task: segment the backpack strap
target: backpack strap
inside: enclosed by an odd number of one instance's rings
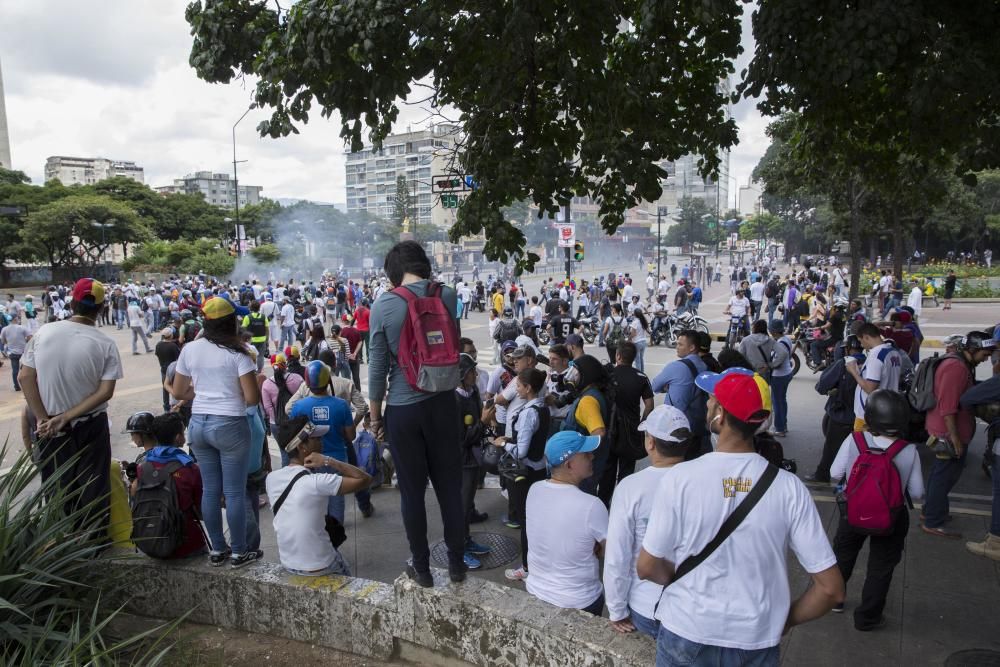
[[[680,359],[681,363],[685,365],[689,370],[691,374],[693,379],[698,377],[699,372],[696,366],[692,360],[685,358]]]
[[[162,474],[166,477],[170,477],[177,471],[183,467],[183,464],[176,460],[172,460],[164,464],[162,468],[158,469],[149,461],[145,461],[139,466],[142,471],[142,476],[146,481],[145,485],[140,479],[140,488],[151,484],[149,482],[153,476],[158,476]]]
[[[698,554],[688,557],[676,568],[675,573],[670,582],[663,587],[660,596],[654,608],[654,618],[666,587],[676,582],[710,557],[727,538],[739,527],[766,492],[772,484],[778,473],[778,468],[768,463],[762,476],[746,496],[724,522],[715,536]]]
[[[273,506],[272,515],[275,517],[296,482],[303,477],[311,473],[307,470],[303,470],[293,477]]]
[[[867,442],[867,439],[863,431],[854,431],[852,435],[860,455],[866,453],[870,448]]]
[[[903,439],[896,439],[885,451],[890,460],[891,460],[903,450],[910,443]]]

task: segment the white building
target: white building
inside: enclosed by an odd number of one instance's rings
[[[739,204],[738,208],[741,215],[745,216],[750,215],[755,215],[761,213],[761,199],[763,190],[760,184],[756,182],[751,182],[746,185],[739,188]]]
[[[113,160],[104,158],[86,158],[62,156],[52,156],[47,159],[45,167],[45,181],[58,180],[65,185],[91,185],[110,178],[121,176],[129,178],[139,183],[144,183],[144,170],[134,162],[128,161]]]
[[[448,227],[454,222],[456,209],[445,209],[432,191],[432,177],[452,173],[454,169],[456,143],[460,128],[453,125],[439,124],[426,129],[387,136],[380,151],[375,151],[369,146],[356,153],[346,152],[346,196],[347,212],[365,212],[390,220],[394,213],[397,176],[405,175],[419,223]]]
[[[236,200],[236,185],[228,173],[215,173],[208,171],[199,171],[179,179],[175,179],[172,185],[158,187],[154,190],[164,194],[169,193],[202,194],[207,203],[224,208],[235,208]],[[243,207],[254,204],[259,204],[262,186],[246,185],[239,183],[239,206]]]
[[[0,168],[12,169],[11,153],[5,107],[2,69],[0,69]]]

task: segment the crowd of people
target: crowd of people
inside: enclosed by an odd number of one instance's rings
[[[156,558],[206,557],[211,565],[239,568],[261,559],[261,507],[269,505],[282,567],[297,575],[351,574],[344,551],[346,495],[353,494],[362,518],[375,514],[370,488],[383,483],[397,485],[409,554],[405,572],[418,586],[433,587],[425,496],[429,482],[439,504],[451,582],[461,582],[491,550],[476,541],[470,526],[490,518],[475,505],[484,474],[498,475],[508,505],[500,522],[519,533],[521,558],[504,576],[551,605],[603,615],[619,633],[640,632],[657,639],[657,664],[777,664],[780,639],[789,628],[845,607],[845,585],[866,540],[871,549],[861,599],[852,604],[855,628],[868,632],[885,624],[884,604],[909,531],[908,502],[924,498],[920,527],[928,535],[954,539],[947,498],[963,471],[978,414],[990,423],[989,444],[999,423],[1000,377],[976,384],[975,368],[996,353],[1000,329],[953,336],[944,355],[920,360],[920,309],[897,302],[884,311],[845,299],[850,285],[844,266],[806,267],[781,276],[769,257],[731,268],[729,313],[746,319],[747,336],[713,355],[710,335],[685,328],[677,335],[676,358],[651,379],[642,371],[647,311],[676,287],[674,307],[697,310],[698,278],[720,283],[722,266],[681,267],[681,277],[647,275],[642,296],[627,273],[581,282],[548,280],[531,296],[517,280],[439,283],[420,244],[401,241],[386,256],[383,275],[359,283],[337,275],[306,283],[247,280],[237,285],[199,277],[107,286],[89,278],[51,294],[33,330],[13,320],[0,333],[9,353],[22,343],[16,380],[24,391],[24,434],[45,476],[60,475],[87,511],[80,527],[109,529],[113,475],[107,405],[123,372],[117,346],[98,326],[130,328],[134,355],[139,343],[158,360],[163,388],[162,414],[133,414],[126,427],[140,453],[124,466],[135,547]],[[803,481],[788,467],[779,439],[788,432],[787,396],[796,329],[811,329],[820,394],[826,396],[822,459]],[[835,536],[828,540],[806,482],[835,485],[843,508]],[[481,365],[476,344],[460,330],[472,310],[488,311],[494,363]],[[970,552],[1000,561],[1000,474],[995,474],[993,523],[984,541],[966,543]],[[789,546],[813,584],[793,601],[786,570]],[[926,483],[916,445],[929,440],[935,456]],[[601,325],[592,344],[582,334],[592,312]],[[891,493],[870,492],[875,468]],[[997,470],[1000,456],[991,446],[985,464]],[[359,374],[367,363],[367,401]]]

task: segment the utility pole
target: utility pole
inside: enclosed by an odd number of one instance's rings
[[[662,237],[661,230],[662,216],[667,214],[668,210],[667,206],[657,206],[657,274],[656,279],[658,282],[662,274],[661,267],[661,253]]]
[[[572,248],[568,245],[565,249],[565,266],[567,285],[571,277]],[[565,204],[565,224],[571,224],[571,200]]]
[[[240,224],[239,197],[237,171],[236,141],[235,132],[237,126],[246,116],[250,111],[256,108],[256,104],[252,103],[239,119],[234,124],[232,128],[233,158],[234,184],[235,212],[235,233],[238,257],[243,255],[242,248],[242,241],[240,232],[241,228]]]

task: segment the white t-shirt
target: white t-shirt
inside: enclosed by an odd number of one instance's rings
[[[535,304],[529,310],[529,316],[536,325],[540,325],[542,321],[543,317],[543,313],[542,309],[539,305]]]
[[[611,504],[608,528],[603,581],[610,619],[617,621],[628,617],[629,608],[647,618],[653,618],[653,611],[662,589],[661,585],[639,579],[636,570],[636,564],[652,509],[655,495],[663,476],[669,469],[650,466],[623,479],[615,489]]]
[[[807,488],[797,477],[781,469],[773,483],[750,514],[709,558],[664,590],[656,616],[668,630],[696,643],[750,650],[772,647],[778,645],[791,606],[786,559],[790,547],[804,570],[814,575],[837,564],[814,502]],[[738,454],[713,452],[671,468],[659,484],[642,548],[655,557],[664,558],[677,565],[701,551],[715,536],[721,526],[763,474],[768,462],[755,453]]]
[[[746,297],[740,298],[734,296],[729,299],[729,308],[731,316],[737,317],[741,317],[746,315],[749,309],[750,305],[749,301]]]
[[[901,368],[900,353],[892,344],[887,342],[873,348],[867,352],[865,361],[860,370],[861,378],[878,383],[880,388],[898,391]],[[855,417],[863,419],[868,395],[859,385],[855,387],[854,407]],[[892,350],[884,355],[884,359],[880,361],[879,356],[883,349]]]
[[[761,280],[750,285],[749,290],[750,295],[749,297],[751,301],[762,301],[765,287],[764,283]]]
[[[114,341],[94,327],[68,320],[46,324],[38,329],[28,342],[20,363],[36,370],[38,385],[42,403],[50,416],[58,415],[72,408],[96,392],[102,381],[122,379],[123,371],[119,353]],[[107,410],[107,402],[92,409],[91,415]]]
[[[658,283],[657,290],[658,295],[666,295],[669,291],[670,287],[669,283],[665,278]]]
[[[132,304],[127,307],[127,314],[129,326],[130,328],[139,327],[145,327],[145,316],[139,305]]]
[[[910,496],[911,500],[918,500],[924,496],[925,491],[920,460],[916,446],[911,443],[901,450],[893,459],[893,463],[899,473],[901,483]],[[854,463],[860,455],[852,433],[843,441],[830,469],[831,479],[839,480],[845,476],[849,479]],[[891,437],[881,436],[874,436],[864,433],[867,438],[869,448],[873,449],[884,450],[889,448],[895,440]]]
[[[495,396],[502,393],[505,387],[502,381],[502,377],[507,370],[501,365],[491,371],[487,385],[487,393]],[[496,404],[496,421],[500,424],[506,424],[508,407]],[[516,386],[516,381],[512,378],[506,386]]]
[[[526,502],[526,529],[528,540],[528,560],[529,576],[525,583],[527,591],[538,598],[555,606],[563,608],[583,609],[597,600],[602,591],[598,560],[594,553],[596,543],[606,540],[608,525],[608,511],[597,497],[585,493],[574,486],[545,480],[531,485]]]
[[[281,325],[285,327],[295,326],[295,321],[294,316],[295,312],[294,307],[289,303],[285,303],[281,308],[280,312],[281,320]]]
[[[184,346],[179,357],[176,372],[192,378],[195,394],[192,406],[192,414],[206,414],[226,416],[244,416],[246,412],[246,405],[239,377],[256,371],[256,366],[251,356],[220,347],[204,338],[200,338]]]
[[[338,495],[342,479],[340,475],[325,473],[313,473],[298,480],[283,502],[273,521],[281,564],[287,568],[306,571],[315,571],[329,567],[336,558],[336,552],[325,529],[325,516],[327,512],[328,497]],[[273,471],[267,475],[265,484],[269,502],[273,506],[294,477],[306,469],[299,465],[293,464]]]

